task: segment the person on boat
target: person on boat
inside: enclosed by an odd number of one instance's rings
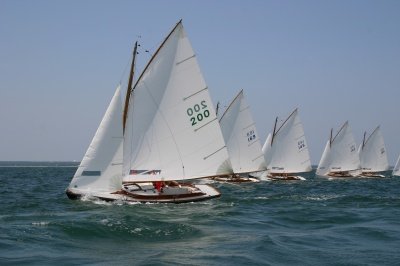
[[[153,185],[155,189],[159,192],[162,192],[163,188],[165,185],[166,184],[162,181],[157,181],[153,182]]]

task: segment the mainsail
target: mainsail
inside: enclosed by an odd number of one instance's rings
[[[161,45],[148,64],[134,86],[130,97],[124,137],[124,143],[123,182],[142,182],[164,180],[181,180],[228,174],[232,174],[228,154],[207,86],[202,75],[194,52],[180,20]]]
[[[251,114],[250,107],[247,103],[244,96],[243,90],[241,90],[225,111],[220,120],[220,124],[222,132],[228,151],[233,170],[236,173],[245,173],[258,171],[266,169],[260,143],[253,118]]]
[[[99,126],[69,186],[75,190],[79,190],[86,194],[97,192],[110,192],[120,189],[122,177],[122,105],[121,98],[120,87],[118,86],[113,97]]]
[[[371,134],[367,139],[366,137],[366,133],[364,133],[363,143],[359,146],[359,152],[362,170],[364,172],[379,172],[388,170],[389,166],[383,136],[381,132],[379,125]]]
[[[308,148],[302,124],[298,114],[298,109],[296,108],[282,124],[277,129],[277,120],[276,120],[272,136],[268,138],[264,146],[265,156],[268,161],[267,167],[270,173],[293,173],[308,172],[312,170]],[[267,150],[268,145],[271,147]]]
[[[358,153],[357,153],[355,140],[351,131],[348,121],[347,120],[338,132],[335,137],[332,137],[332,129],[330,138],[327,143],[324,151],[318,166],[316,174],[321,176],[325,176],[330,173],[339,172],[346,172],[358,170],[360,169],[360,161]]]

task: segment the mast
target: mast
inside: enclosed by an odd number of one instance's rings
[[[123,132],[125,132],[125,128],[128,110],[130,97],[132,90],[132,85],[134,74],[135,67],[135,63],[137,51],[137,47],[138,45],[136,40],[133,52],[133,56],[130,70],[130,74],[129,78],[128,85],[126,93],[124,110],[123,115]]]
[[[366,141],[366,130],[364,133],[362,145],[362,151],[364,148],[366,143],[365,139]]]
[[[276,118],[273,131],[271,142],[271,146],[272,146],[274,138],[276,134],[276,129],[278,118],[277,116]]]
[[[329,144],[330,142],[330,148],[332,144],[333,139],[332,141],[333,132],[333,128],[331,128],[330,135]]]

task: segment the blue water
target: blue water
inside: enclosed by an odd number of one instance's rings
[[[245,265],[400,265],[400,177],[373,179],[329,180],[315,177],[313,173],[306,176],[309,180],[301,182],[264,182],[256,184],[215,184],[222,193],[222,198],[197,203],[177,204],[115,204],[111,203],[69,200],[64,192],[76,169],[76,163],[37,163],[30,167],[22,167],[20,163],[2,163],[0,169],[0,265],[16,264],[47,265]]]

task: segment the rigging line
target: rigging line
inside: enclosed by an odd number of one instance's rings
[[[201,89],[201,90],[194,93],[188,96],[183,98],[184,101],[190,98],[195,95],[196,95],[201,92],[208,89],[208,87],[203,88],[205,89]]]
[[[223,146],[223,147],[212,153],[207,156],[206,155],[203,159],[205,160],[212,156],[213,155],[217,153],[227,147],[225,146]]]

